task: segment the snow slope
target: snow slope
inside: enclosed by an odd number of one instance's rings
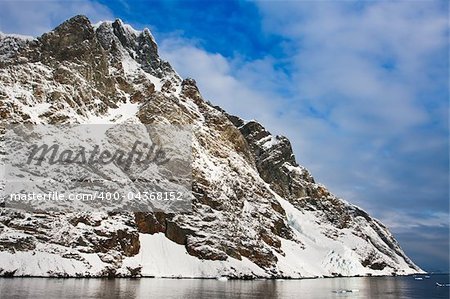
[[[43,124],[81,123],[86,124],[112,124],[126,122],[148,124],[175,124],[192,127],[192,192],[194,197],[191,213],[108,213],[104,211],[63,213],[33,213],[0,207],[0,276],[60,276],[64,277],[101,276],[207,277],[265,278],[411,274],[422,271],[404,253],[388,229],[361,209],[332,194],[323,186],[315,182],[311,174],[295,160],[289,140],[282,136],[273,136],[255,121],[244,121],[204,101],[193,79],[180,79],[169,63],[158,58],[156,41],[148,30],[138,31],[118,20],[101,22],[93,26],[85,16],[76,16],[40,37],[32,39],[0,34],[0,130],[12,123]],[[0,191],[5,185],[5,181],[0,180]]]

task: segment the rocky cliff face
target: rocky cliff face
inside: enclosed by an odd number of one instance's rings
[[[159,58],[156,43],[149,30],[137,31],[119,20],[92,25],[85,16],[76,16],[36,39],[0,34],[0,110],[2,131],[9,123],[145,123],[171,123],[193,126],[193,212],[173,214],[161,212],[147,213],[108,213],[104,212],[76,213],[32,213],[0,207],[0,276],[129,276],[208,277],[224,276],[244,278],[259,277],[298,277],[408,274],[420,271],[403,252],[386,227],[359,208],[333,195],[323,186],[316,183],[308,171],[297,163],[288,138],[273,136],[260,124],[254,121],[246,122],[204,102],[194,80],[180,78],[168,63]]]

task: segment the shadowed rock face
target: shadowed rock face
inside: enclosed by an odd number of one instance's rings
[[[142,265],[129,266],[127,260],[143,251],[142,235],[164,234],[167,239],[185,248],[187,255],[223,263],[220,274],[236,277],[263,276],[250,271],[239,270],[227,263],[248,261],[262,271],[265,277],[294,277],[324,275],[351,275],[387,269],[391,272],[415,271],[419,270],[405,255],[393,237],[383,225],[362,210],[334,196],[324,186],[316,184],[309,171],[297,163],[289,140],[282,136],[273,136],[257,121],[245,121],[205,102],[194,79],[180,79],[168,62],[159,59],[156,43],[148,30],[136,31],[119,20],[92,25],[85,16],[76,16],[35,40],[26,40],[9,36],[0,36],[0,110],[2,128],[10,123],[86,123],[94,117],[118,123],[130,120],[147,124],[158,123],[170,123],[193,126],[193,201],[192,212],[179,214],[153,213],[120,213],[110,214],[101,212],[56,214],[52,213],[35,214],[0,208],[0,253],[36,252],[61,256],[71,262],[79,261],[87,268],[75,276],[140,276]],[[138,104],[138,111],[133,115],[116,115],[112,119],[111,112],[125,104]],[[310,260],[310,254],[320,249],[325,251],[320,261],[314,262],[320,272],[305,269]],[[96,254],[106,267],[95,271],[83,254]],[[27,270],[6,268],[0,261],[0,275],[27,275]],[[343,257],[323,245],[325,241],[351,256]],[[68,275],[64,270],[46,272],[41,275],[60,276]],[[33,114],[26,108],[46,106],[45,110]],[[291,265],[288,255],[305,262]],[[345,268],[345,264],[351,264],[353,268]],[[295,210],[302,216],[293,216]]]
[[[260,123],[253,121],[245,122],[238,117],[226,114],[229,119],[240,131],[245,138],[249,145],[256,162],[256,166],[261,177],[264,181],[270,184],[271,188],[284,198],[294,199],[304,197],[310,195],[314,195],[315,191],[307,187],[308,183],[314,184],[315,182],[310,173],[304,168],[298,165],[294,156],[290,142],[285,136],[272,136]],[[291,169],[301,170],[301,172],[295,171]]]
[[[43,34],[38,40],[41,44],[39,45],[46,57],[49,64],[52,61],[77,60],[89,62],[94,62],[93,58],[99,55],[105,54],[103,50],[98,42],[94,31],[89,20],[83,16],[77,16],[67,21],[60,25],[51,32]]]

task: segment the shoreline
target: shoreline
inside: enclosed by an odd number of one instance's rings
[[[227,280],[241,281],[258,280],[305,280],[324,279],[347,278],[371,278],[394,277],[412,277],[424,275],[436,276],[441,275],[450,275],[450,273],[436,273],[432,274],[424,272],[423,273],[409,274],[387,275],[368,275],[340,276],[328,276],[306,277],[297,278],[287,277],[250,277],[246,278],[240,277],[230,277],[226,276],[210,277],[191,277],[157,276],[89,276],[19,276],[0,276],[0,279],[29,278],[35,278],[58,279],[160,279],[183,280],[219,280],[223,278]]]

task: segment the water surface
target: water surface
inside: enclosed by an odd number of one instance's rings
[[[212,298],[342,298],[449,298],[449,287],[435,287],[436,282],[449,283],[449,275],[432,275],[429,279],[417,280],[412,277],[375,277],[335,278],[292,280],[255,280],[251,281],[233,280],[225,281],[198,279],[164,279],[152,278],[130,279],[91,279],[21,278],[0,278],[0,298],[120,298],[180,298],[187,299]]]

